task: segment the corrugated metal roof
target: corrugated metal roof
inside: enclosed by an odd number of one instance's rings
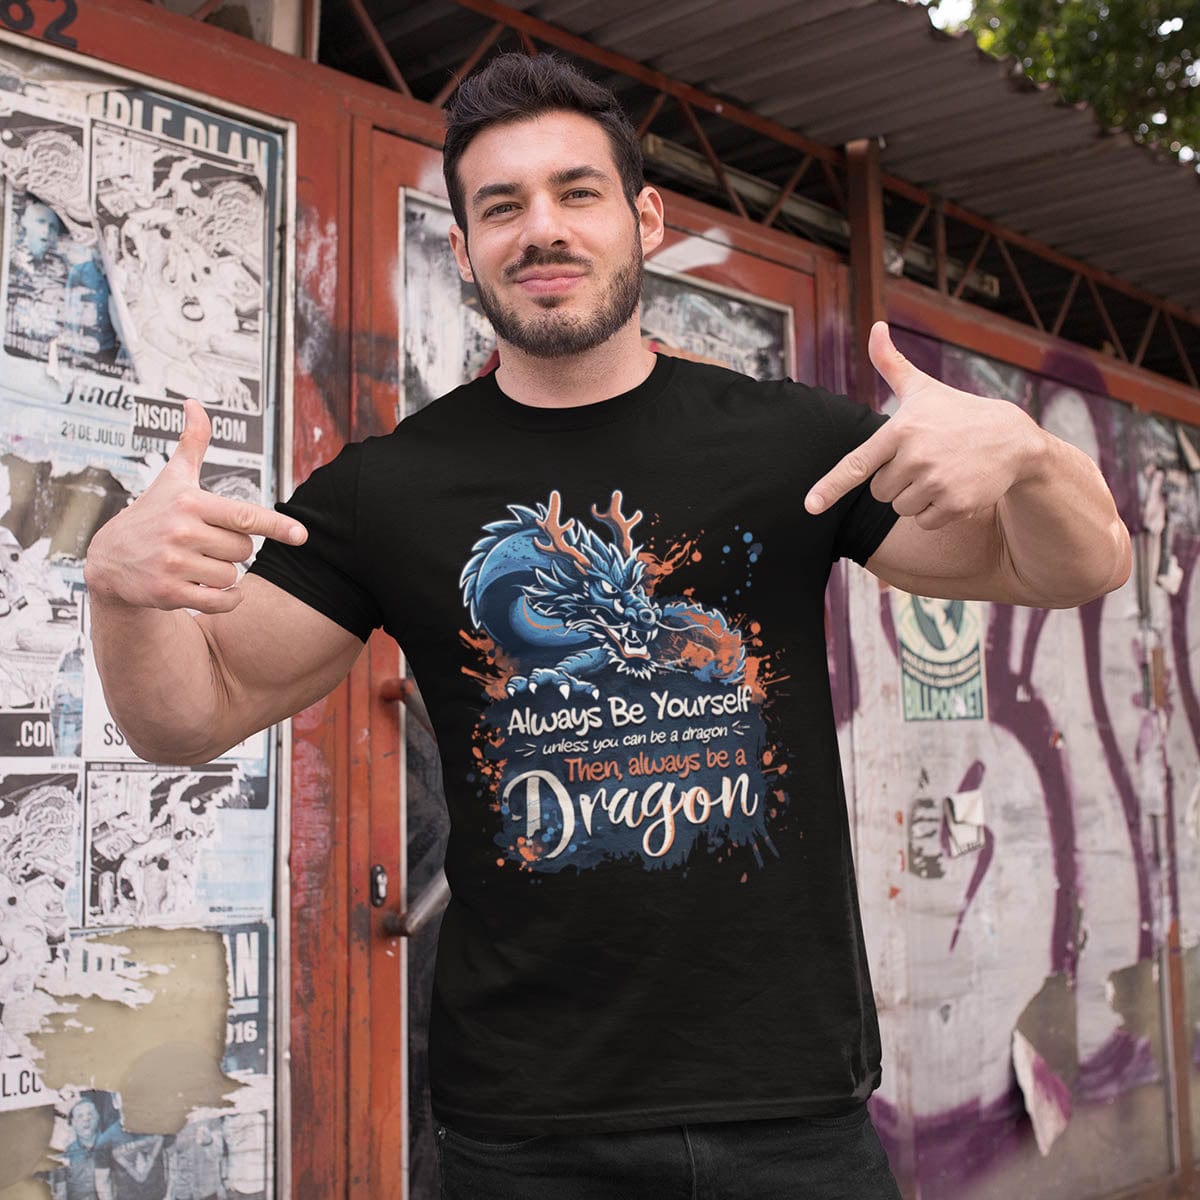
[[[1200,178],[1191,167],[1137,145],[1127,134],[1105,131],[1087,106],[1064,104],[1052,88],[1035,86],[1012,66],[981,53],[970,34],[952,36],[934,30],[923,7],[898,0],[667,0],[517,0],[509,5],[681,81],[765,115],[821,143],[836,147],[859,137],[880,137],[884,170],[1192,310],[1200,311]],[[435,95],[491,22],[446,0],[368,0],[368,6],[416,95]],[[733,130],[703,113],[704,123],[723,162],[778,181],[789,173],[796,155],[743,128]],[[654,91],[620,76],[605,78],[636,116],[646,110]],[[654,129],[690,141],[682,117],[668,104]],[[354,70],[335,45],[323,57],[333,65]],[[363,66],[362,48],[352,51]]]
[[[836,146],[860,137],[881,137],[883,169],[1188,307],[1200,307],[1200,179],[1192,168],[1136,145],[1127,134],[1107,132],[1088,107],[1065,105],[1051,87],[1038,87],[1004,63],[980,52],[970,35],[948,36],[933,29],[924,8],[890,0],[729,3],[710,0],[677,0],[648,8],[639,0],[610,0],[603,4],[547,0],[521,7],[572,32],[717,95],[724,95],[823,143]]]

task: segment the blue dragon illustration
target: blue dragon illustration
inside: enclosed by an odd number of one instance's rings
[[[472,624],[486,632],[523,673],[512,674],[505,685],[510,696],[552,685],[567,699],[574,692],[599,697],[595,677],[609,671],[647,681],[659,672],[684,671],[706,682],[738,683],[743,677],[746,657],[740,633],[729,625],[723,614],[680,599],[657,602],[645,577],[646,565],[631,535],[644,514],[623,515],[621,491],[613,491],[607,511],[591,506],[592,517],[612,530],[612,542],[573,518],[563,522],[561,494],[554,489],[545,505],[507,505],[511,517],[484,526],[484,537],[476,542],[459,581]]]

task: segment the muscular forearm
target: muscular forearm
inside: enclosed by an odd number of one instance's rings
[[[238,738],[224,730],[223,693],[207,639],[197,620],[184,610],[165,611],[131,606],[118,601],[105,601],[93,592],[90,608],[93,650],[109,709],[135,753],[149,761],[184,764],[210,761]]]
[[[1046,607],[1076,606],[1124,584],[1131,567],[1130,538],[1099,469],[1082,451],[1039,429],[1031,438],[1026,469],[996,504],[996,514],[1008,567],[1029,597],[1024,602]]]

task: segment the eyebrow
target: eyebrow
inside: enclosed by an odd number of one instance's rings
[[[561,169],[553,173],[548,179],[551,186],[559,187],[585,180],[592,180],[611,184],[613,179],[605,172],[595,166],[582,165],[574,167]],[[472,205],[477,206],[495,197],[515,195],[521,191],[521,186],[514,182],[497,182],[481,186],[472,196]]]

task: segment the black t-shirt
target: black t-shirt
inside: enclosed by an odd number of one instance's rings
[[[802,507],[807,488],[884,420],[864,407],[791,381],[762,383],[720,368],[662,357],[641,387],[597,404],[547,410],[514,403],[489,376],[461,387],[402,422],[394,433],[349,446],[279,507],[309,526],[305,547],[266,544],[252,569],[364,639],[379,624],[400,642],[437,730],[451,824],[445,869],[452,893],[438,943],[429,1063],[435,1114],[454,1126],[494,1133],[592,1131],[844,1111],[879,1084],[879,1036],[861,930],[827,669],[823,599],[831,564],[842,555],[865,563],[896,519],[862,487],[816,518]]]

